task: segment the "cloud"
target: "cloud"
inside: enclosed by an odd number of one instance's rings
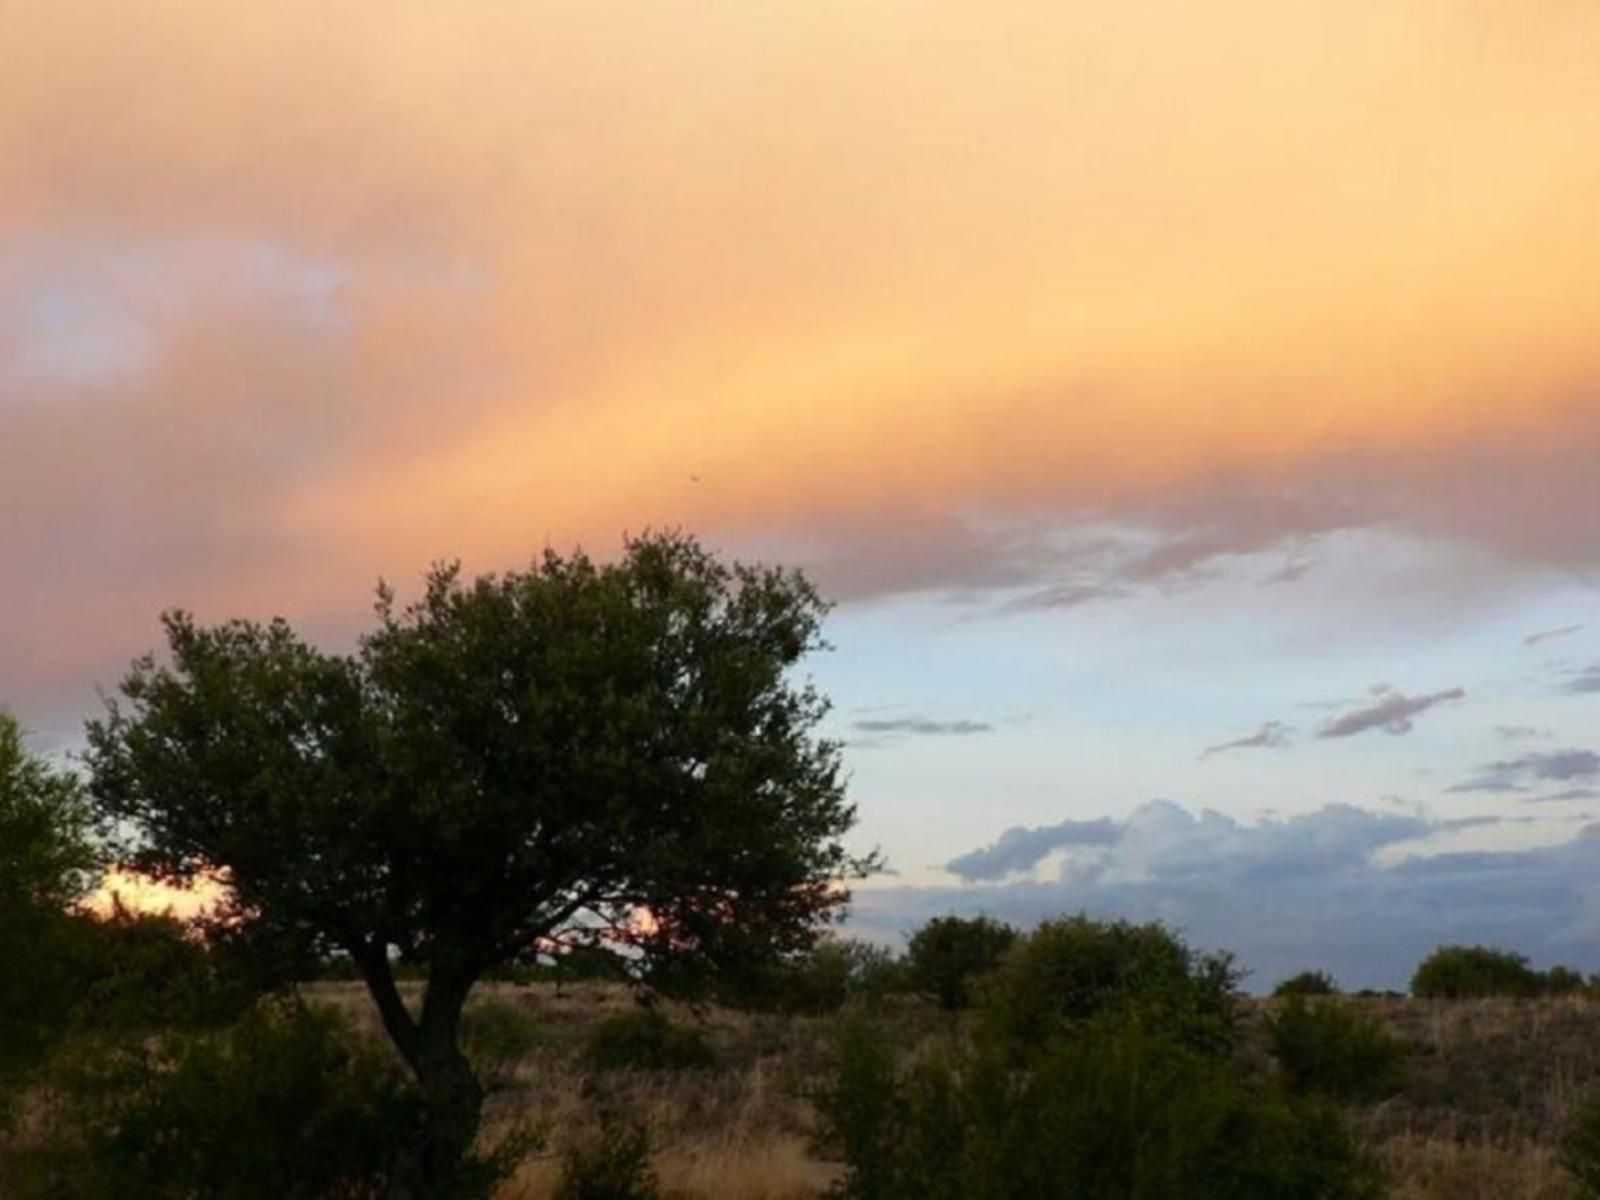
[[[1404,735],[1412,730],[1415,718],[1439,704],[1461,700],[1466,694],[1464,689],[1456,687],[1433,693],[1410,696],[1390,688],[1381,689],[1376,702],[1347,712],[1325,724],[1317,733],[1319,738],[1345,738],[1378,728],[1392,735]]]
[[[1594,663],[1571,674],[1560,690],[1569,694],[1591,694],[1600,693],[1600,663]]]
[[[1593,799],[1600,799],[1600,788],[1588,787],[1578,787],[1564,790],[1547,795],[1524,797],[1521,803],[1530,804],[1539,804],[1577,801]]]
[[[1120,828],[1108,818],[1092,821],[1066,820],[1054,825],[1030,828],[1018,826],[1005,830],[994,844],[957,856],[945,865],[945,869],[967,881],[997,880],[1033,869],[1053,851],[1072,846],[1105,846],[1116,842],[1120,836]]]
[[[1474,792],[1507,793],[1525,791],[1537,783],[1582,781],[1600,778],[1600,754],[1583,749],[1564,749],[1532,753],[1513,759],[1492,762],[1480,767],[1477,775],[1446,790],[1459,793]]]
[[[774,5],[629,4],[625,21],[598,7],[480,0],[414,7],[350,0],[334,22],[311,0],[244,5],[85,3],[0,10],[0,39],[12,50],[0,90],[0,449],[1,675],[17,701],[107,676],[154,637],[157,610],[181,602],[209,616],[276,613],[337,631],[376,575],[405,579],[440,555],[490,569],[581,538],[604,554],[624,528],[682,524],[724,545],[764,544],[819,566],[833,595],[854,600],[926,588],[1022,589],[1056,605],[1181,586],[1236,558],[1283,553],[1333,531],[1376,530],[1494,556],[1500,573],[1600,565],[1592,464],[1600,448],[1590,149],[1600,137],[1600,88],[1583,55],[1600,31],[1591,6],[1349,6],[1226,0],[1162,19],[1035,0],[995,8],[932,0],[906,38],[904,4],[830,6],[825,16]],[[994,543],[993,524],[1008,522],[1128,534],[1103,570]],[[1060,70],[1059,47],[1079,48],[1082,69]],[[1423,73],[1395,97],[1396,64]]]
[[[860,732],[877,735],[890,734],[902,734],[922,736],[968,736],[992,732],[994,728],[991,724],[970,719],[940,720],[919,716],[890,718],[869,718],[854,722],[853,727]]]
[[[1207,747],[1199,756],[1203,760],[1219,754],[1237,749],[1256,748],[1281,748],[1289,744],[1289,738],[1292,731],[1291,727],[1281,722],[1270,721],[1263,724],[1255,734]]]
[[[1570,636],[1582,631],[1586,626],[1580,623],[1528,633],[1522,640],[1524,646],[1533,647],[1549,641]]]
[[[982,912],[1026,926],[1042,918],[1080,911],[1104,917],[1167,921],[1200,947],[1234,949],[1252,971],[1249,986],[1262,990],[1297,970],[1327,968],[1347,987],[1404,987],[1415,964],[1440,942],[1481,942],[1515,948],[1541,962],[1583,962],[1600,955],[1600,838],[1582,836],[1562,844],[1522,851],[1437,853],[1424,858],[1404,853],[1406,845],[1462,827],[1464,823],[1332,806],[1301,816],[1247,826],[1215,812],[1196,813],[1158,801],[1113,824],[1114,837],[1078,846],[1059,879],[998,881],[1003,858],[961,886],[863,889],[856,893],[851,922],[863,935],[894,939],[929,917],[948,912]],[[1054,827],[1014,832],[1020,863],[1036,864],[1028,838]]]
[[[1548,730],[1539,727],[1524,725],[1496,725],[1494,729],[1495,735],[1499,738],[1506,741],[1519,741],[1543,739],[1552,736]]]

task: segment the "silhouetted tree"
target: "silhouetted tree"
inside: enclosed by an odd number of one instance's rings
[[[139,660],[89,736],[93,791],[105,813],[138,833],[138,864],[167,878],[226,868],[238,919],[345,954],[358,966],[389,1034],[423,1090],[425,1125],[393,1194],[417,1198],[449,1195],[478,1130],[483,1091],[459,1045],[462,1008],[472,984],[493,967],[557,945],[607,947],[636,978],[682,987],[806,948],[847,897],[840,883],[870,866],[840,844],[855,815],[843,792],[836,745],[814,735],[827,703],[812,687],[790,682],[791,666],[819,645],[823,602],[799,573],[722,562],[686,535],[632,538],[614,565],[548,552],[528,570],[464,581],[454,565],[432,569],[422,599],[403,610],[380,584],[376,626],[348,656],[321,652],[281,621],[201,626],[181,611],[163,617],[172,661]],[[409,1011],[395,984],[395,957],[427,966],[420,1011]]]

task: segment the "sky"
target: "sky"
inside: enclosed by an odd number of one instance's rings
[[[625,0],[220,4],[207,0],[0,3],[0,438],[0,700],[61,751],[174,604],[209,618],[282,615],[333,647],[360,631],[379,575],[403,584],[443,557],[482,571],[519,565],[547,544],[613,553],[624,532],[681,525],[730,555],[802,564],[837,603],[813,677],[832,696],[865,846],[881,845],[894,871],[858,889],[855,927],[889,939],[937,911],[991,911],[1022,923],[1076,909],[1169,920],[1203,945],[1235,947],[1258,979],[1325,964],[1352,983],[1391,987],[1437,941],[1493,941],[1600,970],[1600,339],[1600,8],[1580,0],[1245,0],[751,1]]]

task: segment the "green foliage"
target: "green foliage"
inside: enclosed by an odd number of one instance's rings
[[[599,1141],[592,1146],[570,1150],[565,1159],[562,1177],[555,1193],[555,1200],[659,1200],[662,1194],[649,1160],[649,1143],[645,1130],[638,1128],[616,1129],[608,1127]]]
[[[1139,1014],[1152,1029],[1162,1030],[1187,1045],[1207,1051],[1225,1051],[1233,1045],[1237,1022],[1235,990],[1239,977],[1230,956],[1199,954],[1160,922],[1138,925],[1123,921],[1099,921],[1082,915],[1045,922],[1018,943],[985,984],[980,1021],[982,1030],[1016,1057],[1106,1013],[1130,1011]]]
[[[506,1077],[516,1064],[529,1056],[541,1043],[540,1025],[535,1014],[526,1007],[513,1002],[490,1000],[478,1004],[466,1010],[463,1020],[462,1037],[466,1053],[481,1076],[495,1083]]]
[[[92,843],[92,823],[84,793],[75,777],[54,769],[27,749],[20,724],[8,713],[0,709],[0,1119],[4,1117],[16,1083],[46,1056],[51,1046],[64,1034],[81,993],[81,979],[74,969],[73,948],[84,919],[70,915],[67,908],[82,897],[93,882],[97,859]]]
[[[1411,994],[1418,998],[1452,999],[1497,996],[1514,997],[1530,997],[1540,994],[1544,985],[1539,973],[1532,969],[1523,955],[1483,946],[1451,945],[1438,947],[1416,969],[1410,984]]]
[[[55,1080],[69,1096],[67,1118],[54,1147],[46,1147],[15,1185],[18,1196],[71,1200],[191,1200],[198,1196],[218,1200],[377,1200],[387,1189],[398,1148],[416,1129],[417,1102],[389,1055],[355,1041],[339,1016],[282,998],[265,1002],[226,1030],[79,1043]]]
[[[1250,1083],[1230,1059],[1194,1050],[1125,1013],[1105,1015],[1036,1049],[1021,1070],[994,1051],[953,1050],[918,1064],[901,1077],[887,1032],[859,1028],[846,1035],[834,1079],[819,1098],[819,1110],[848,1168],[836,1195],[853,1200],[1109,1200],[1364,1200],[1379,1194],[1377,1178],[1337,1114],[1319,1105],[1296,1102]]]
[[[697,1030],[675,1024],[653,1007],[608,1018],[595,1027],[585,1047],[584,1060],[591,1068],[599,1070],[680,1071],[714,1069],[717,1064],[716,1053]]]
[[[749,1010],[801,1014],[820,1014],[836,1011],[853,998],[876,1000],[905,989],[905,971],[902,963],[886,948],[861,940],[824,937],[809,949],[730,983],[719,992],[719,999],[732,1006]]]
[[[83,919],[74,926],[73,965],[81,993],[74,1009],[75,1027],[97,1030],[134,1032],[224,1024],[237,1018],[251,1006],[258,994],[248,973],[236,970],[225,949],[203,942],[196,931],[170,915],[132,912],[117,905],[105,919]]]
[[[1591,1099],[1576,1111],[1563,1137],[1561,1148],[1562,1162],[1586,1197],[1600,1197],[1600,1100]]]
[[[1282,998],[1296,996],[1306,997],[1339,995],[1340,990],[1331,974],[1322,970],[1306,970],[1283,980],[1274,988],[1272,996]]]
[[[946,1010],[964,1009],[972,1003],[974,982],[994,969],[1017,939],[1017,931],[1010,926],[987,917],[965,918],[951,915],[932,919],[916,931],[909,940],[906,957],[907,972],[912,987],[936,1000]]]
[[[1542,973],[1540,989],[1542,994],[1552,996],[1574,995],[1584,991],[1587,985],[1581,973],[1563,965],[1558,965]]]
[[[1291,995],[1270,1022],[1271,1048],[1288,1086],[1297,1093],[1319,1095],[1343,1101],[1374,1101],[1395,1093],[1404,1083],[1404,1046],[1376,1020],[1362,1015],[1346,1003],[1332,999],[1307,1000],[1299,994]]]
[[[427,1119],[414,1191],[441,1196],[477,1131],[483,1092],[458,1044],[459,1015],[475,980],[542,944],[624,944],[617,961],[648,980],[690,989],[807,948],[848,896],[837,884],[871,867],[841,843],[856,814],[844,794],[838,746],[816,735],[827,701],[789,676],[802,657],[819,648],[824,605],[804,577],[788,570],[724,564],[687,535],[634,537],[614,564],[548,551],[527,570],[466,580],[454,565],[432,569],[420,601],[402,608],[380,587],[376,626],[349,656],[318,651],[282,621],[203,626],[181,611],[163,617],[171,661],[137,660],[103,719],[89,726],[92,790],[101,815],[127,832],[136,863],[170,878],[226,867],[241,927],[323,958],[338,952],[358,966],[395,1045],[422,1085]],[[396,990],[392,955],[427,968],[425,1022],[412,1017]]]

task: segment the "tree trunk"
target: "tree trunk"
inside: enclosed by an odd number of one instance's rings
[[[414,1071],[422,1091],[423,1119],[417,1143],[402,1155],[396,1181],[401,1190],[390,1192],[398,1200],[462,1200],[462,1169],[478,1133],[484,1094],[481,1084],[457,1043],[460,1008],[448,1020],[421,1024],[418,1053]]]
[[[401,1000],[387,957],[361,962],[363,973],[389,1035],[413,1073],[422,1095],[421,1121],[412,1140],[399,1148],[387,1195],[390,1200],[464,1200],[462,1169],[479,1130],[484,1091],[459,1044],[461,1016],[473,979],[436,969],[427,986],[420,1018],[413,1018]]]

